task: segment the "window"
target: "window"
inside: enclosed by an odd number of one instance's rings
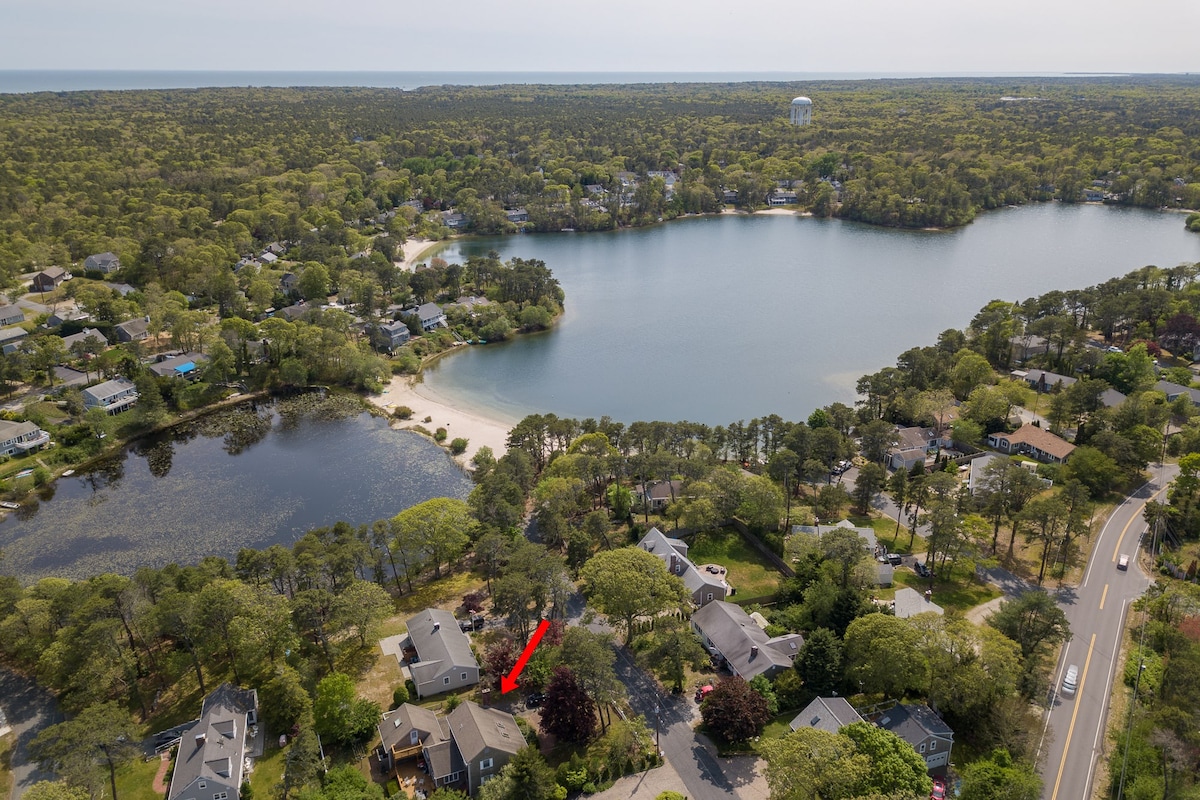
[[[924,753],[926,750],[926,746],[923,742],[919,747],[919,752]]]
[[[707,599],[708,601],[712,601],[714,596],[712,592],[708,592],[710,593],[707,593]]]
[[[414,730],[410,731],[410,745],[416,745],[418,742],[418,735],[419,737],[418,731],[414,729]]]
[[[455,782],[459,780],[460,772],[453,772],[445,779],[445,783],[450,783]]]
[[[213,800],[227,800],[228,796],[228,792],[219,792],[213,794]]]
[[[931,741],[929,744],[929,749],[931,752],[935,750],[936,750],[936,745],[937,745],[936,741]]]
[[[481,760],[480,765],[480,769],[483,770],[491,769],[493,765],[493,759],[491,758]]]
[[[206,788],[206,782],[203,782],[203,781],[198,783],[198,788],[202,789]]]
[[[447,676],[443,678],[443,682],[445,686],[450,684],[450,678],[451,677]]]
[[[460,679],[464,681],[468,680],[468,673],[464,672],[460,674]]]

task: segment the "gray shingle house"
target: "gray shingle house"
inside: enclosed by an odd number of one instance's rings
[[[905,619],[913,617],[919,614],[931,612],[940,615],[944,615],[944,609],[932,601],[929,596],[909,587],[904,587],[896,591],[894,602],[894,611],[897,618]]]
[[[872,721],[880,727],[890,731],[911,745],[925,761],[930,771],[949,765],[954,733],[928,706],[898,704]]]
[[[126,378],[117,378],[91,387],[85,388],[82,392],[85,409],[100,408],[107,410],[109,414],[115,414],[126,410],[136,404],[139,395],[134,384]]]
[[[121,266],[118,256],[109,251],[104,253],[89,255],[85,260],[84,264],[85,270],[92,271],[97,271],[108,274],[118,271]]]
[[[40,429],[34,422],[0,420],[0,454],[9,455],[20,452],[25,453],[36,450],[49,443],[50,439],[48,433]]]
[[[181,737],[167,800],[239,800],[248,758],[262,755],[262,737],[258,727],[258,700],[255,690],[244,690],[225,682],[203,701],[200,720]]]
[[[817,697],[788,724],[791,730],[796,731],[803,727],[818,729],[831,733],[837,733],[843,726],[864,720],[843,697]]]
[[[427,332],[432,330],[437,327],[446,323],[446,317],[441,307],[434,303],[425,303],[415,308],[410,309],[405,313],[417,316],[420,321],[422,329]]]
[[[714,601],[695,612],[691,619],[692,627],[700,636],[710,654],[724,659],[732,672],[748,681],[760,673],[770,678],[791,667],[803,644],[803,637],[798,634],[788,634],[772,638],[739,606],[721,601]]]
[[[40,292],[51,291],[59,286],[62,282],[68,278],[69,274],[66,270],[60,267],[50,267],[36,274],[32,280],[32,290]]]
[[[409,341],[411,334],[406,323],[402,321],[391,321],[374,326],[371,333],[374,344],[379,349],[387,352],[391,352]]]
[[[86,328],[78,333],[63,337],[63,343],[69,353],[72,346],[78,343],[85,342],[93,342],[101,348],[107,347],[108,343],[106,339],[99,330],[92,328]]]
[[[14,325],[24,321],[25,317],[21,308],[10,304],[0,305],[0,326]]]
[[[450,612],[438,609],[426,609],[407,621],[408,639],[402,643],[403,650],[412,649],[416,651],[416,659],[409,659],[409,670],[420,698],[473,685],[479,682],[479,666],[471,650],[469,639],[460,629],[458,622]]]
[[[439,716],[430,710],[406,703],[395,709],[384,713],[379,726],[386,768],[396,772],[401,763],[418,755],[423,757],[434,789],[445,786],[463,790],[473,795],[484,782],[497,775],[510,758],[526,745],[512,715],[495,709],[484,708],[471,701],[465,701],[446,716]]]
[[[117,324],[115,328],[118,340],[122,342],[127,342],[140,341],[146,339],[148,335],[149,320],[145,317],[139,317]]]
[[[725,599],[731,588],[724,579],[724,574],[711,572],[701,569],[691,562],[687,555],[688,545],[680,539],[669,538],[655,527],[647,532],[637,546],[662,560],[668,571],[683,581],[693,602],[698,606],[703,606],[711,602]]]

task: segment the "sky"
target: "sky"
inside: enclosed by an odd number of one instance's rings
[[[1200,0],[1148,0],[1140,5],[1112,0],[1017,0],[986,3],[969,0],[753,0],[607,0],[593,3],[576,0],[357,0],[335,3],[324,0],[0,0],[0,69],[428,71],[620,71],[952,73],[1200,72],[1200,49],[1194,45],[1200,25]]]

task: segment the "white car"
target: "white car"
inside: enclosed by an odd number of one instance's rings
[[[1121,554],[1118,559],[1117,568],[1118,570],[1127,571],[1129,564],[1129,556],[1125,554]]]
[[[1062,685],[1062,694],[1068,696],[1074,696],[1077,690],[1078,684],[1078,667],[1070,664],[1064,677]]]

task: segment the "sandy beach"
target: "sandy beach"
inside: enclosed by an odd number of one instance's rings
[[[812,216],[811,212],[800,211],[798,206],[791,206],[789,207],[771,207],[750,212],[738,209],[724,209],[719,213],[727,215],[772,215],[795,216]]]
[[[412,272],[416,265],[424,260],[424,255],[443,242],[419,238],[410,238],[403,243],[402,247],[405,257],[402,261],[394,262],[397,268]]]
[[[407,406],[414,411],[409,420],[394,420],[392,426],[403,429],[421,427],[432,433],[442,426],[448,431],[447,443],[457,437],[467,438],[469,444],[465,452],[455,458],[466,467],[481,446],[489,446],[497,458],[505,453],[508,433],[518,420],[510,420],[498,414],[493,416],[457,408],[444,397],[426,387],[419,377],[395,376],[381,394],[368,398],[371,403],[391,414],[396,407]]]

